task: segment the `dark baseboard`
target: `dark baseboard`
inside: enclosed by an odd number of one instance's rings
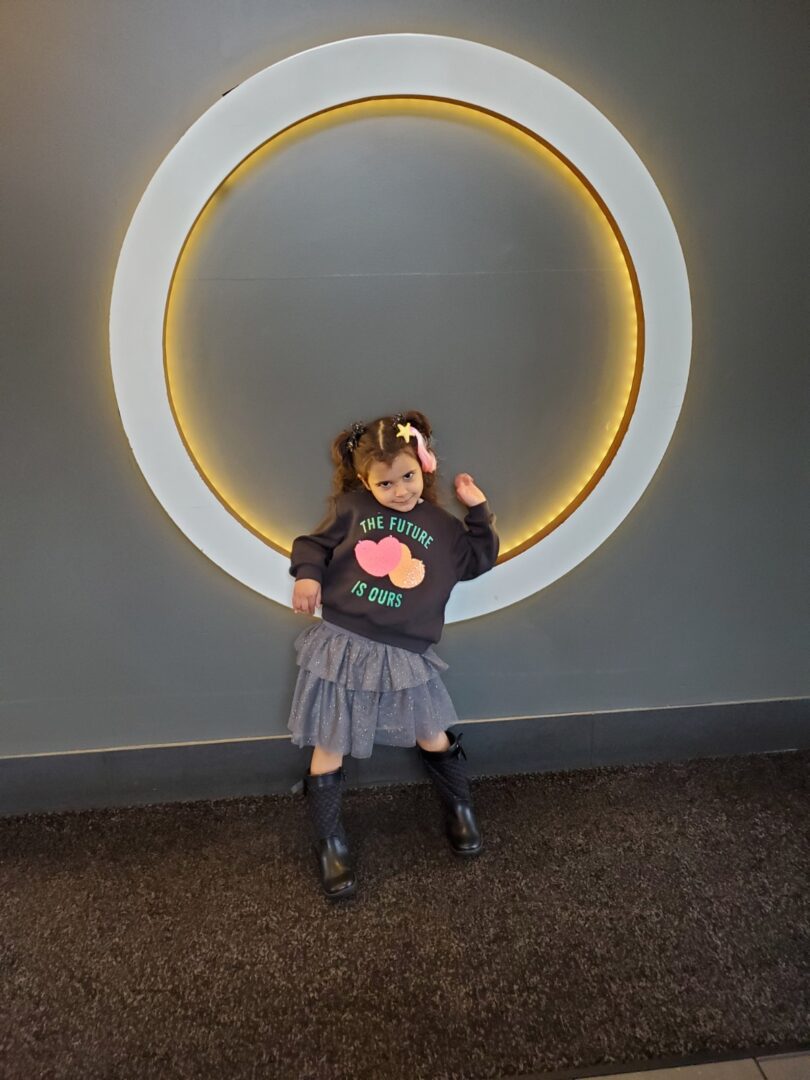
[[[475,776],[552,771],[773,752],[810,748],[810,698],[530,718],[461,722],[454,730],[464,732],[470,773]],[[0,815],[5,815],[289,793],[306,768],[310,756],[283,737],[234,741],[0,758]],[[379,745],[369,760],[344,759],[349,786],[368,786],[424,780],[420,762],[414,752]]]

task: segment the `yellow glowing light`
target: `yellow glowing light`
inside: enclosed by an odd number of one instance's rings
[[[179,435],[199,474],[216,498],[241,524],[273,549],[287,556],[290,550],[254,524],[256,515],[230,491],[226,478],[217,474],[210,461],[206,460],[204,433],[194,431],[189,416],[180,417],[172,380],[172,357],[176,355],[175,332],[171,312],[179,290],[178,273],[181,262],[192,250],[194,237],[209,214],[215,212],[219,199],[239,180],[266,160],[266,155],[331,125],[337,112],[354,116],[412,114],[416,102],[424,115],[445,118],[452,116],[476,117],[477,121],[542,154],[545,161],[579,191],[610,231],[606,234],[609,249],[619,265],[628,298],[626,337],[632,345],[625,361],[629,373],[621,412],[604,427],[610,435],[591,468],[565,503],[538,515],[537,524],[502,553],[499,562],[513,558],[537,543],[573,514],[599,482],[615,456],[629,426],[640,388],[644,351],[644,315],[636,272],[627,246],[616,223],[597,191],[574,165],[539,136],[506,117],[467,103],[427,97],[398,96],[367,99],[335,106],[300,121],[266,141],[243,160],[220,184],[196,219],[179,254],[167,298],[164,321],[164,370],[167,394]]]

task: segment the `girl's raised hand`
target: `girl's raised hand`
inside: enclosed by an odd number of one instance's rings
[[[472,476],[466,473],[456,475],[454,479],[456,494],[459,500],[468,507],[472,507],[480,504],[486,501],[486,497],[482,491],[477,487]]]
[[[304,613],[314,615],[315,609],[321,605],[321,586],[319,582],[313,579],[302,578],[296,580],[293,592],[292,606],[295,613]]]

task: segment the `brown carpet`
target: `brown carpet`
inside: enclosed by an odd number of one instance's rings
[[[301,796],[286,796],[0,820],[0,1076],[5,1080],[48,1078],[374,1078],[483,1078],[683,1056],[797,1048],[810,1042],[808,842],[810,751],[663,765],[480,779],[474,786],[487,851],[477,860],[460,861],[445,847],[437,798],[427,784],[348,792],[344,820],[357,857],[360,890],[356,899],[332,906],[319,893]]]

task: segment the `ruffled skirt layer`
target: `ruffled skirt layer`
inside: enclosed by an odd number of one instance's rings
[[[299,747],[319,745],[332,753],[368,759],[375,743],[403,747],[414,746],[417,739],[430,740],[458,721],[455,709],[440,676],[449,666],[430,648],[422,654],[376,642],[321,620],[303,631],[295,643],[299,672],[288,724],[293,743]]]

